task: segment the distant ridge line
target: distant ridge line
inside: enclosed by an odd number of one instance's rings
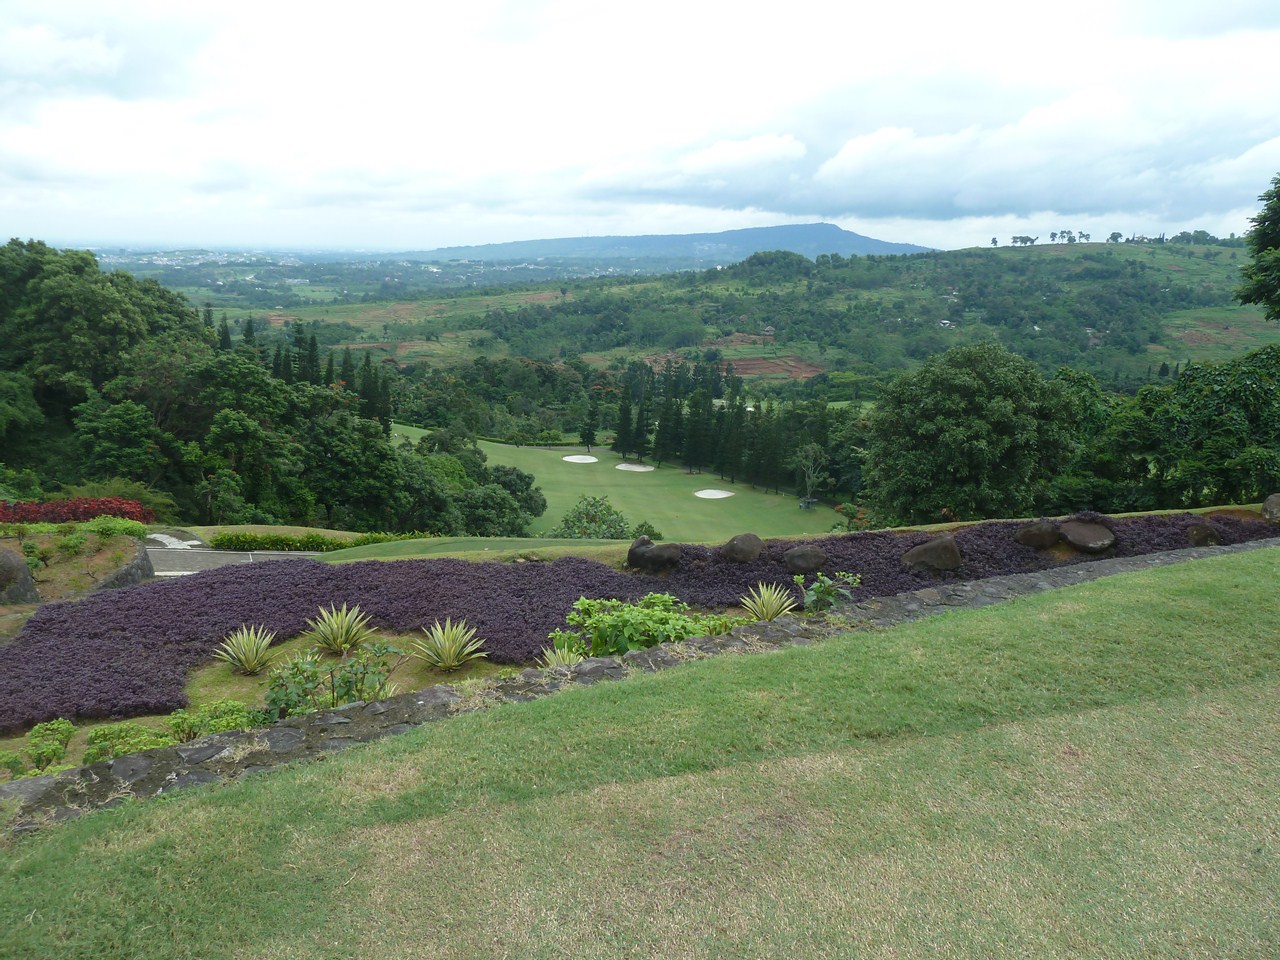
[[[624,259],[676,257],[704,261],[709,265],[738,262],[757,252],[783,250],[800,254],[811,259],[824,254],[839,254],[843,256],[924,253],[933,249],[915,244],[890,242],[864,236],[829,223],[813,223],[737,229],[713,233],[579,237],[516,241],[469,246],[457,246],[402,253],[400,257],[419,260],[482,260],[501,261],[558,258]]]

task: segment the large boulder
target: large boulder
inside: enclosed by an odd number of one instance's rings
[[[1273,493],[1267,497],[1263,503],[1263,513],[1266,520],[1273,523],[1280,523],[1280,493]]]
[[[913,570],[926,569],[936,571],[947,571],[959,568],[962,563],[962,557],[953,535],[949,533],[943,533],[907,551],[901,558],[901,562]]]
[[[30,571],[22,555],[9,550],[0,550],[0,604],[20,604],[41,602]]]
[[[1074,518],[1063,522],[1059,526],[1060,536],[1071,546],[1085,553],[1100,554],[1113,547],[1115,543],[1115,535],[1108,527],[1095,521]]]
[[[1188,541],[1193,547],[1215,546],[1221,543],[1220,535],[1214,527],[1207,523],[1197,522],[1189,525],[1186,529]]]
[[[628,550],[627,565],[645,572],[655,573],[668,570],[678,565],[682,556],[682,546],[677,543],[667,543],[655,544],[649,536],[645,535],[636,539]]]
[[[826,564],[828,558],[825,552],[820,547],[810,544],[802,544],[786,551],[783,555],[783,562],[790,573],[805,575],[816,572]]]
[[[1014,539],[1021,544],[1039,550],[1051,548],[1059,542],[1060,537],[1057,525],[1052,522],[1043,520],[1023,525],[1015,532]]]
[[[724,559],[737,563],[751,563],[759,557],[764,547],[763,541],[753,533],[743,533],[735,536],[719,548],[719,553]]]

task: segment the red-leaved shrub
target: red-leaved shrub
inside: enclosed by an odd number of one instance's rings
[[[55,523],[88,521],[100,516],[112,516],[147,523],[154,522],[154,512],[136,501],[116,497],[98,498],[81,497],[54,501],[0,502],[0,522],[17,523],[31,523],[50,522]]]

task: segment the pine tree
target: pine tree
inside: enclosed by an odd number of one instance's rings
[[[632,413],[630,393],[629,389],[624,386],[621,392],[618,409],[618,423],[616,437],[610,448],[625,460],[632,450]]]
[[[581,443],[587,447],[588,453],[597,440],[597,430],[599,426],[600,415],[598,395],[592,390],[589,401],[587,412],[579,434]]]
[[[740,395],[734,394],[724,410],[723,424],[718,432],[717,469],[722,477],[734,483],[742,471],[745,448],[744,434],[746,415],[745,403]]]
[[[352,352],[350,347],[344,347],[338,378],[340,385],[352,392],[356,392],[356,368]]]
[[[683,441],[683,426],[682,405],[671,392],[664,397],[655,436],[653,454],[659,463],[679,458]]]
[[[636,455],[638,461],[643,462],[644,458],[650,451],[650,421],[648,395],[643,395],[636,412],[635,426],[631,436],[632,450]]]
[[[218,331],[219,341],[218,346],[220,350],[230,350],[232,347],[232,342],[230,330],[227,320],[224,315],[218,326]]]
[[[243,328],[243,340],[244,344],[251,347],[256,346],[256,339],[254,323],[252,316],[246,319]]]
[[[322,383],[323,385],[330,386],[334,384],[336,375],[334,358],[331,350],[328,354],[326,367]]]
[[[307,376],[299,378],[316,385],[321,384],[321,370],[317,338],[313,332],[307,340],[304,366]]]
[[[683,454],[684,463],[689,472],[699,471],[710,462],[714,425],[714,411],[710,393],[706,388],[698,387],[690,396],[684,424],[685,440]]]

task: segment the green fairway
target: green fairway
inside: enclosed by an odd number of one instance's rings
[[[320,558],[328,562],[346,562],[369,559],[393,560],[410,558],[453,557],[475,560],[550,559],[564,555],[582,556],[609,562],[620,562],[625,555],[627,544],[619,541],[545,538],[519,538],[440,537],[368,545],[327,553]]]
[[[723,658],[458,717],[316,762],[162,800],[127,804],[8,843],[0,862],[0,957],[66,960],[403,957],[480,958],[764,957],[1145,958],[1152,960],[1270,960],[1278,941],[1280,725],[1280,610],[1256,601],[1258,584],[1275,580],[1280,551],[1269,549],[1160,568],[775,653]]]
[[[541,535],[555,526],[581,495],[605,496],[633,525],[644,520],[654,525],[667,540],[690,542],[718,542],[743,532],[753,532],[765,539],[826,533],[840,519],[833,509],[821,504],[811,510],[800,510],[798,498],[789,494],[766,493],[745,483],[729,484],[712,472],[691,475],[675,465],[659,467],[648,473],[616,469],[623,461],[615,454],[596,446],[591,453],[599,462],[582,464],[565,462],[563,456],[587,454],[585,448],[554,448],[519,447],[481,442],[490,464],[512,465],[534,475],[548,502],[547,512],[531,524],[530,534]],[[726,490],[734,495],[723,499],[703,499],[693,495],[703,489]]]

